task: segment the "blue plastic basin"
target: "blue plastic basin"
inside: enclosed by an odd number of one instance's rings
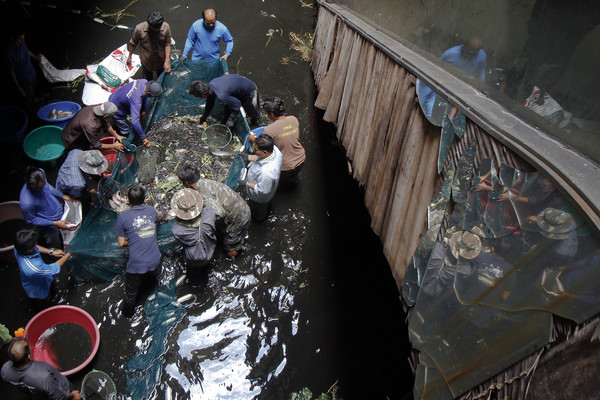
[[[67,124],[69,120],[73,118],[74,114],[78,112],[82,107],[78,104],[73,102],[67,101],[62,101],[49,104],[40,108],[37,113],[37,117],[41,120],[49,124],[58,126],[63,127]],[[54,119],[49,118],[49,116],[53,110],[60,111],[68,112],[69,111],[73,113],[69,116],[64,118]]]

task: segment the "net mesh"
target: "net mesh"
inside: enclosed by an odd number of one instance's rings
[[[122,195],[136,184],[142,184],[146,190],[147,203],[164,212],[170,211],[170,198],[181,185],[176,176],[177,168],[186,163],[191,163],[199,168],[203,177],[226,183],[235,190],[243,165],[237,154],[243,138],[250,131],[245,118],[238,118],[226,145],[227,132],[218,131],[214,138],[209,138],[197,122],[198,115],[202,114],[205,100],[194,97],[186,92],[193,80],[209,81],[227,72],[227,66],[224,60],[195,62],[173,62],[171,74],[164,74],[158,79],[164,89],[163,94],[154,100],[149,108],[145,126],[147,135],[153,144],[150,148],[144,148],[136,134],[130,134],[128,140],[137,146],[137,150],[129,152],[116,152],[114,164],[120,167],[112,169],[110,176],[102,180],[99,189],[99,200],[85,218],[80,228],[70,244],[69,249],[73,254],[70,264],[72,278],[79,282],[110,281],[118,274],[123,273],[128,257],[128,250],[118,246],[114,230],[118,214],[122,209]],[[181,251],[181,246],[170,234],[173,221],[159,224],[157,232],[159,247],[163,255],[169,256]],[[222,117],[224,109],[222,104],[217,101],[211,115],[217,120]],[[220,145],[208,146],[213,140]]]
[[[115,384],[108,374],[97,370],[91,370],[83,379],[80,393],[85,400],[113,400],[117,398],[117,390]]]

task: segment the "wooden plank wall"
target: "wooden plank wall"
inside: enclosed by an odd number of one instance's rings
[[[415,93],[415,77],[354,31],[339,21],[334,14],[321,7],[319,13],[315,35],[312,66],[319,93],[315,105],[325,110],[324,119],[337,125],[337,136],[345,148],[353,166],[354,177],[365,190],[365,203],[372,217],[372,228],[381,238],[385,253],[396,281],[400,285],[410,258],[426,228],[427,204],[439,187],[439,177],[436,172],[436,159],[439,143],[439,129],[430,125],[421,112]]]
[[[477,143],[476,168],[483,158],[493,159],[497,166],[504,162],[524,171],[532,171],[531,167],[513,152],[494,139],[471,121],[467,120],[467,133],[453,144],[442,175],[437,175],[437,158],[440,139],[440,128],[430,124],[421,111],[415,91],[415,76],[386,55],[324,7],[320,6],[314,40],[312,68],[319,93],[314,106],[325,110],[323,119],[336,125],[338,138],[346,149],[348,158],[352,163],[354,177],[365,190],[365,203],[372,217],[371,227],[380,236],[386,256],[399,289],[410,260],[426,228],[427,205],[439,189],[448,163],[456,164],[464,152],[473,142]]]

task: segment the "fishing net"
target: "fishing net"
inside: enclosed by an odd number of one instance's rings
[[[98,196],[98,204],[106,210],[117,211],[122,205],[127,203],[127,192],[124,185],[111,178],[104,177],[99,181],[97,190]]]
[[[152,398],[152,394],[159,383],[170,333],[186,314],[185,308],[178,302],[175,293],[177,283],[174,279],[168,283],[157,287],[144,306],[144,311],[148,321],[148,329],[144,331],[143,339],[152,338],[149,345],[138,352],[135,357],[127,361],[127,390],[132,399],[147,399]]]
[[[202,137],[203,141],[210,147],[220,149],[224,148],[229,145],[232,139],[232,136],[231,132],[227,126],[218,124],[213,125],[209,126],[204,130]]]
[[[117,390],[115,384],[108,374],[104,372],[96,370],[93,370],[87,374],[86,374],[82,382],[80,393],[85,400],[113,400],[117,398]]]
[[[136,156],[138,163],[139,167],[138,172],[138,178],[139,182],[143,184],[147,184],[153,181],[156,170],[157,164],[162,148],[157,145],[153,144],[149,147],[139,147],[136,152]]]
[[[128,257],[128,250],[118,246],[117,237],[114,231],[118,213],[127,207],[123,203],[128,189],[139,183],[146,188],[147,203],[166,213],[170,210],[170,198],[182,186],[176,176],[177,169],[186,162],[197,166],[204,178],[225,182],[235,189],[243,166],[238,151],[241,145],[239,138],[244,138],[249,129],[245,118],[237,118],[232,134],[219,128],[212,128],[208,133],[197,123],[198,115],[202,114],[205,101],[188,94],[187,90],[193,80],[210,80],[227,72],[227,66],[224,60],[213,61],[174,63],[172,73],[160,76],[159,81],[164,89],[163,94],[151,103],[145,127],[152,146],[148,148],[142,147],[138,136],[131,133],[128,139],[135,151],[117,152],[110,153],[110,158],[114,157],[113,168],[101,182],[98,200],[86,217],[69,247],[73,255],[70,262],[71,275],[76,282],[111,281],[115,276],[124,272]],[[181,246],[170,234],[173,221],[159,223],[157,231],[159,247],[163,255],[169,256],[181,251]],[[223,105],[217,101],[209,121],[216,122],[223,115]]]

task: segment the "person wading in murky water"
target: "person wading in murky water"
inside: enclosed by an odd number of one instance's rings
[[[37,232],[32,229],[24,229],[16,232],[14,240],[14,254],[19,266],[22,285],[28,298],[32,300],[38,308],[46,308],[51,306],[50,296],[53,280],[53,276],[59,274],[64,263],[70,258],[71,254],[59,249],[48,249],[37,244],[38,236]],[[53,263],[48,264],[42,259],[41,254],[46,254],[60,258]]]
[[[294,183],[300,171],[304,165],[306,157],[305,150],[300,142],[299,131],[299,123],[296,117],[289,115],[285,115],[285,109],[282,98],[277,97],[264,99],[263,107],[272,123],[267,126],[262,130],[262,134],[272,137],[275,145],[281,152],[283,158],[280,179],[280,183]],[[254,143],[258,134],[251,133],[248,137],[249,142]],[[258,128],[254,131],[261,129],[262,128]]]
[[[162,14],[157,11],[153,11],[148,14],[146,21],[136,25],[134,32],[128,44],[129,55],[126,61],[127,65],[131,65],[133,52],[139,43],[140,47],[140,56],[142,67],[142,75],[148,82],[158,78],[163,71],[167,73],[171,72],[170,60],[171,54],[171,29],[169,24],[165,22]]]
[[[201,195],[195,190],[189,188],[185,188],[177,192],[173,197],[171,201],[172,210],[176,216],[176,221],[171,230],[172,234],[184,247],[184,260],[187,270],[188,275],[196,274],[211,261],[217,243],[215,221],[215,211],[210,207],[204,206]]]
[[[143,281],[149,279],[156,281],[158,276],[161,255],[158,245],[156,224],[162,217],[162,212],[156,210],[152,207],[145,204],[145,190],[140,185],[129,189],[128,195],[129,201],[132,208],[124,211],[119,214],[115,228],[115,232],[118,237],[118,245],[122,247],[129,246],[129,258],[126,269],[125,278],[125,297],[123,307],[123,314],[129,318],[134,315],[137,296]]]
[[[245,186],[249,199],[249,204],[253,218],[257,221],[263,221],[267,217],[272,199],[278,186],[281,171],[282,161],[282,154],[274,144],[273,139],[269,136],[266,135],[257,137],[254,144],[254,155],[249,155],[245,153],[241,153],[242,158],[246,161],[252,161],[248,168],[247,178],[239,181],[240,186]]]
[[[251,217],[251,212],[249,207],[241,196],[225,184],[210,180],[200,178],[200,173],[198,169],[188,164],[186,164],[176,171],[178,177],[185,187],[197,190],[200,194],[205,204],[210,207],[215,211],[217,220],[217,228],[218,236],[223,238],[223,246],[229,257],[236,257],[243,247],[247,233]]]

